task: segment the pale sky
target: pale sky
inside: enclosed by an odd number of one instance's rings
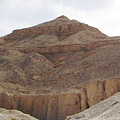
[[[88,24],[97,28],[109,36],[120,36],[120,0],[0,0],[0,36],[3,36],[12,32],[13,30],[18,29],[24,28],[32,26],[48,21],[52,20],[61,15],[64,15],[71,19],[75,19],[81,22]]]

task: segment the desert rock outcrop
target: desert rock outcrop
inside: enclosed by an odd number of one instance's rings
[[[119,120],[120,118],[119,114],[120,110],[120,93],[118,93],[113,96],[101,102],[86,110],[78,114],[71,116],[67,117],[67,119],[65,120]]]
[[[84,110],[105,99],[117,92],[120,91],[120,66],[119,62],[120,58],[120,37],[110,37],[104,34],[97,29],[86,24],[79,22],[75,20],[71,20],[64,16],[60,16],[54,20],[28,28],[26,28],[19,30],[15,30],[10,34],[0,38],[0,92],[1,90],[0,99],[0,107],[3,107],[7,109],[17,109],[33,116],[39,119],[46,120],[64,120],[66,116],[74,114]]]
[[[47,95],[13,95],[2,93],[0,95],[0,107],[2,107],[8,109],[16,109],[24,112],[25,113],[29,114],[39,119],[46,120],[63,120],[67,117],[66,116],[72,115],[79,112],[84,110],[90,107],[107,98],[119,91],[120,85],[120,80],[118,79],[112,79],[114,80],[95,81],[91,81],[87,83],[84,84],[86,85],[82,85],[74,86],[74,87],[67,90],[66,93],[62,93]],[[80,87],[82,88],[81,89],[77,89]],[[72,90],[73,92],[69,91]],[[85,86],[83,87],[80,86]]]
[[[35,118],[29,115],[28,115],[16,110],[7,110],[3,108],[0,108],[0,120],[39,120]]]

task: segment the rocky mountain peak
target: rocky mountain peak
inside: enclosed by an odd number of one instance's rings
[[[70,36],[81,31],[86,31],[84,30],[90,31],[95,34],[96,34],[97,31],[97,35],[96,35],[97,37],[99,32],[100,37],[98,38],[102,38],[107,37],[97,29],[88,25],[74,20],[70,20],[70,19],[63,15],[61,16],[60,16],[53,20],[37,25],[29,28],[25,28],[20,30],[15,30],[10,34],[4,37],[4,40],[7,41],[19,41],[25,39],[33,39],[40,36],[41,35],[51,35],[49,36],[53,35],[57,37],[60,41],[63,40],[64,40]]]
[[[0,92],[1,90],[0,99],[0,107],[8,109],[16,109],[20,110],[37,118],[40,120],[65,120],[65,117],[80,112],[105,99],[117,92],[120,91],[120,63],[119,65],[120,57],[120,37],[109,37],[104,34],[96,28],[80,22],[74,20],[70,20],[65,16],[61,16],[53,20],[31,27],[13,31],[12,33],[1,38],[0,39]]]
[[[56,20],[71,20],[69,18],[63,15],[60,16],[55,19]]]

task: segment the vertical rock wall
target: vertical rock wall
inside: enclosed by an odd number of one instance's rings
[[[3,93],[0,94],[0,107],[6,108],[9,109],[16,109],[24,112],[25,113],[32,115],[37,118],[41,120],[64,120],[66,117],[67,116],[77,113],[84,110],[101,101],[107,98],[117,92],[120,91],[120,80],[118,79],[112,79],[114,80],[96,81],[90,81],[87,83],[83,89],[82,87],[78,93],[73,93],[69,94],[65,93],[63,94],[45,95],[10,95]]]

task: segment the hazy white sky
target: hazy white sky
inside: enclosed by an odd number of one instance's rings
[[[104,33],[110,36],[120,36],[120,0],[0,0],[0,36],[3,36],[13,31],[11,30],[18,29],[33,26],[53,19],[61,15],[65,15],[71,19],[75,19],[81,22],[86,23],[99,29]]]

